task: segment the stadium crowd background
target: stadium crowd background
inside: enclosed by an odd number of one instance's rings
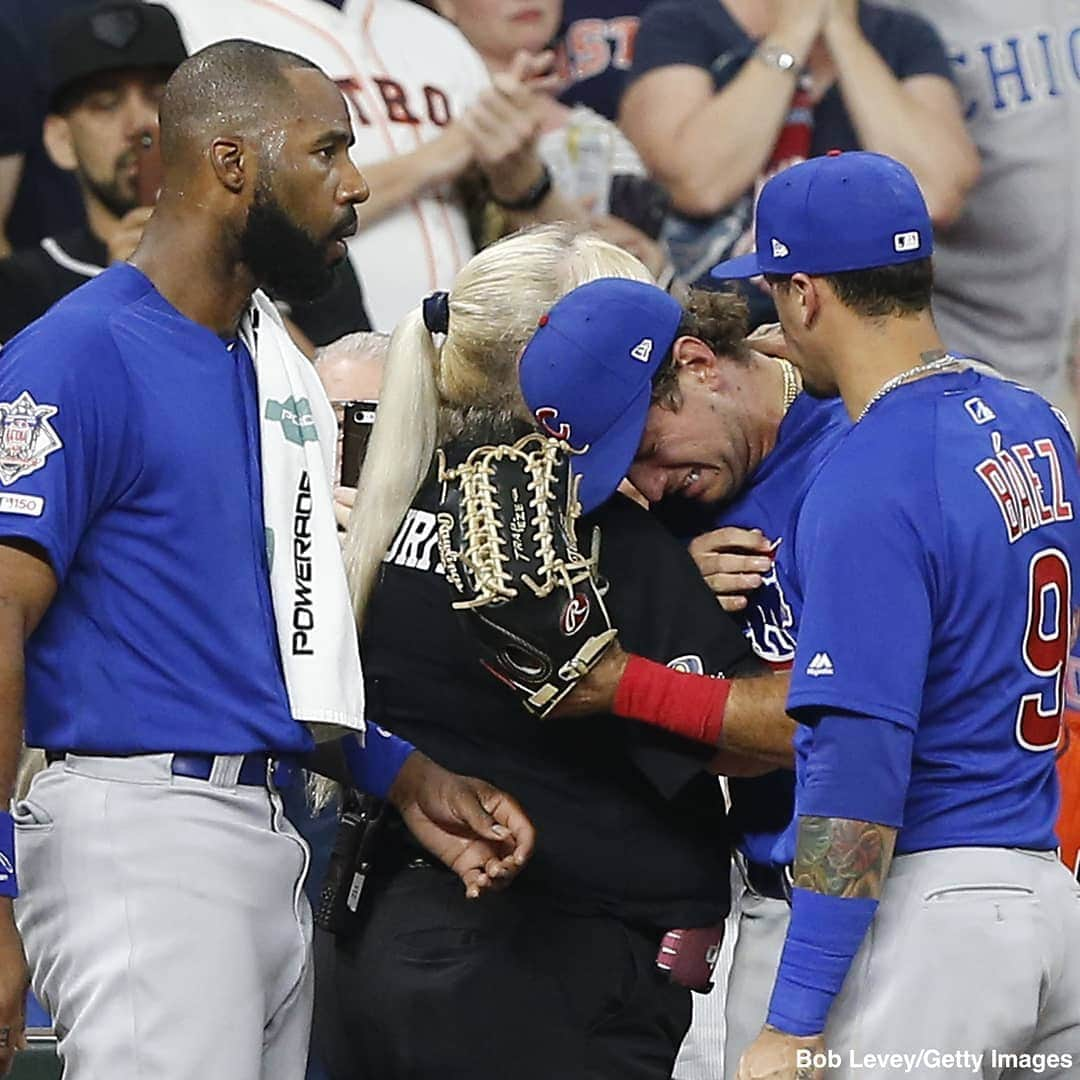
[[[937,228],[936,315],[951,351],[978,357],[1042,393],[1075,419],[1080,378],[1080,7],[1074,0],[911,0],[859,5],[857,15],[879,61],[815,45],[802,79],[778,80],[787,58],[754,54],[756,40],[803,31],[810,7],[826,11],[833,3],[774,0],[410,0],[169,0],[187,52],[228,37],[245,37],[298,52],[322,66],[346,94],[357,137],[353,155],[373,191],[332,294],[325,300],[288,312],[297,339],[310,356],[357,331],[389,332],[421,296],[448,286],[473,252],[522,224],[571,219],[592,227],[638,256],[671,289],[707,282],[707,267],[747,247],[754,193],[780,168],[832,148],[881,150],[907,163],[922,184]],[[93,0],[0,0],[0,341],[11,336],[61,294],[133,251],[151,209],[135,183],[139,140],[152,141],[155,97],[170,69],[165,61],[147,66],[143,24],[129,20],[136,0],[99,5]],[[1080,834],[1080,774],[1066,783],[1065,826]],[[137,84],[101,82],[104,52],[117,55],[116,70],[143,72]],[[756,323],[773,321],[767,293],[747,285]],[[92,72],[58,85],[58,71],[79,72],[78,24]],[[1073,659],[1070,706],[1080,711],[1080,660]],[[536,176],[523,198],[507,177]],[[1080,872],[1075,840],[1062,854]],[[891,24],[886,7],[916,17]],[[344,388],[332,397],[370,396]],[[699,1076],[692,1061],[679,1076]]]

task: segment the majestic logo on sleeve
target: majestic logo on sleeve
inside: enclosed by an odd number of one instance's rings
[[[315,418],[311,412],[310,403],[307,398],[296,399],[291,396],[281,403],[271,399],[267,401],[265,412],[266,420],[281,422],[283,434],[288,441],[301,446],[306,442],[317,441],[318,435]]]
[[[58,407],[51,405],[38,405],[28,391],[23,391],[14,402],[0,402],[0,485],[9,486],[22,476],[28,475],[43,467],[49,454],[62,448],[63,443],[48,420],[58,413]]]
[[[818,652],[813,656],[806,669],[806,675],[813,677],[826,677],[834,675],[834,666],[831,658],[827,652]]]

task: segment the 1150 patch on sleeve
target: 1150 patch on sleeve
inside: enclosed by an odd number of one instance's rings
[[[45,499],[41,496],[16,493],[0,493],[0,514],[4,513],[35,517],[41,517],[45,504]]]
[[[62,448],[62,441],[49,421],[58,411],[58,407],[46,404],[38,405],[28,391],[24,391],[12,402],[0,402],[0,485],[9,486],[21,477],[31,474],[43,467],[49,454]]]

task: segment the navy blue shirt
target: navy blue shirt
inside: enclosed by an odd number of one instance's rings
[[[312,737],[290,714],[278,651],[271,603],[263,518],[256,382],[251,358],[240,343],[230,345],[176,311],[137,268],[120,263],[72,293],[0,350],[0,536],[26,538],[43,547],[59,582],[57,595],[26,647],[28,745],[106,753],[307,751]]]
[[[736,75],[757,44],[720,2],[702,3],[697,0],[664,0],[650,5],[641,23],[629,81],[633,81],[655,68],[684,63],[711,71],[716,89],[722,90]],[[898,80],[926,74],[937,75],[952,81],[952,70],[941,38],[929,22],[915,14],[864,2],[859,4],[859,27]],[[853,150],[860,146],[837,81],[814,107],[812,157],[832,149]]]
[[[757,45],[719,0],[662,0],[649,6],[642,18],[628,85],[654,69],[675,65],[689,65],[709,71],[717,92],[725,88],[737,75]],[[711,266],[735,253],[741,242],[751,246],[755,190],[751,188],[715,215],[704,218],[692,218],[671,212],[661,236],[680,275],[708,289],[717,285],[706,275]],[[953,78],[943,42],[931,24],[915,14],[863,2],[858,5],[861,31],[897,79],[901,81],[921,74]],[[860,143],[837,80],[813,107],[810,156],[819,156],[831,149],[860,150]],[[776,320],[775,311],[769,298],[757,288],[739,283],[736,287],[749,298],[753,325]]]
[[[914,732],[914,752],[897,853],[970,845],[1054,849],[1058,794],[1054,752],[1058,745],[1076,597],[1072,588],[1080,558],[1080,481],[1075,448],[1060,418],[1039,396],[1013,383],[970,372],[943,374],[892,390],[850,429],[808,492],[797,526],[793,603],[801,626],[787,709],[809,725],[820,711],[842,710],[890,721]],[[814,750],[813,727],[802,724],[797,739],[797,775]]]
[[[584,104],[612,121],[617,120],[619,104],[633,60],[641,14],[649,0],[566,0],[563,13],[563,25],[557,48],[558,68],[567,83],[559,98],[568,105]]]

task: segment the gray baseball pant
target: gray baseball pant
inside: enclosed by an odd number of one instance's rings
[[[54,1019],[67,1080],[303,1080],[312,1003],[311,914],[301,889],[308,864],[308,847],[284,815],[279,794],[264,787],[230,785],[240,759],[221,756],[210,781],[172,776],[169,754],[123,758],[68,756],[37,775],[25,800],[15,805],[16,846],[22,892],[14,908],[31,967],[33,988]]]

